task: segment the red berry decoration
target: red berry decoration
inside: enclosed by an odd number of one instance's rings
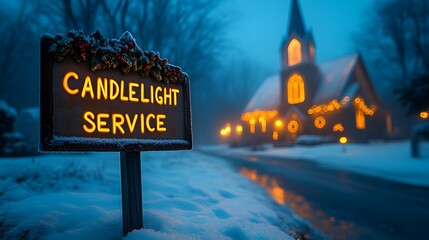
[[[58,34],[52,38],[52,44],[49,48],[49,52],[56,61],[63,61],[66,56],[70,56],[77,62],[87,61],[92,71],[94,71],[111,68],[119,68],[125,73],[132,71],[137,72],[143,76],[151,75],[158,81],[177,83],[179,81],[187,81],[188,78],[186,74],[182,72],[180,68],[169,64],[166,58],[161,59],[159,53],[151,51],[142,51],[137,45],[135,40],[129,32],[125,32],[119,40],[113,39],[105,39],[99,30],[86,37],[82,31],[77,31],[71,30],[66,35]]]

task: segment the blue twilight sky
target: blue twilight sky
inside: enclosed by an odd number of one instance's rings
[[[227,33],[229,38],[234,46],[238,47],[247,56],[255,61],[268,70],[273,72],[279,70],[280,52],[280,44],[287,31],[289,19],[291,0],[233,0],[228,3],[233,10],[235,14],[233,21]],[[299,0],[304,20],[305,27],[312,29],[316,44],[316,57],[318,62],[335,58],[356,51],[352,34],[358,31],[365,21],[368,14],[365,13],[369,8],[374,0]]]

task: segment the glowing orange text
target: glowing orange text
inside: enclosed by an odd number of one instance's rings
[[[70,95],[76,95],[80,93],[80,98],[89,98],[99,100],[119,100],[125,102],[148,103],[162,105],[177,106],[178,102],[179,89],[170,87],[163,87],[150,85],[148,86],[143,83],[130,82],[126,82],[123,80],[118,81],[114,79],[110,79],[98,77],[96,79],[92,79],[88,76],[83,78],[79,78],[78,74],[74,72],[67,72],[64,76],[62,84],[63,89]],[[79,81],[81,87],[73,88],[70,83],[72,80]]]
[[[101,133],[107,133],[120,134],[133,133],[138,125],[141,134],[143,134],[147,131],[152,132],[163,132],[167,131],[165,124],[166,115],[162,114],[123,114],[115,113],[111,114],[107,113],[100,113],[96,114],[92,112],[88,111],[83,114],[84,123],[82,127],[86,133],[92,133],[96,132]]]

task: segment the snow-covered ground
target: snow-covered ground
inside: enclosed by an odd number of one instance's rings
[[[305,234],[301,229],[307,229],[306,223],[294,215],[289,208],[276,204],[261,187],[240,175],[227,162],[191,151],[179,152],[155,152],[142,154],[142,177],[144,220],[145,229],[132,232],[125,239],[290,239],[295,235]],[[118,239],[122,237],[119,153],[87,153],[85,154],[53,154],[20,158],[0,158],[0,239]]]
[[[358,173],[405,183],[425,186],[429,186],[429,142],[422,142],[421,147],[422,156],[419,158],[411,158],[410,141],[402,141],[398,142],[382,142],[363,144],[350,143],[345,146],[338,144],[326,144],[314,146],[298,146],[278,148],[269,147],[261,151],[252,151],[248,148],[228,148],[224,146],[211,147],[205,149],[212,151],[223,151],[232,154],[252,155],[261,156],[268,156],[293,160],[305,159],[313,161],[330,168],[341,169]],[[343,147],[346,147],[344,152]]]

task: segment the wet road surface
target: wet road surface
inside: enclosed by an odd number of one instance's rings
[[[330,239],[414,239],[429,239],[429,188],[399,183],[339,170],[324,168],[316,163],[304,160],[288,160],[264,157],[244,156],[223,156],[222,157],[233,163],[241,174],[264,187],[274,200],[281,205],[286,205],[293,209],[295,213],[310,222],[317,230],[322,232]]]

